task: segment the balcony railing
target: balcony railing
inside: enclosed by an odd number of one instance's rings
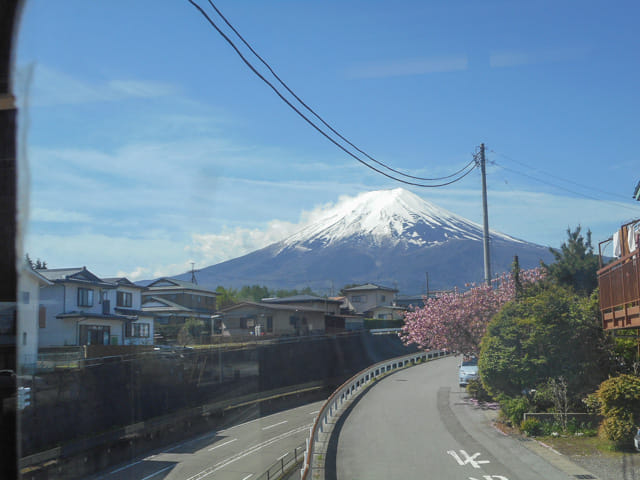
[[[636,250],[605,266],[598,271],[598,279],[600,291],[600,307],[604,329],[640,328],[640,250]]]

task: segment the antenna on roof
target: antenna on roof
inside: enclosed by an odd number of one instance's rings
[[[193,262],[191,262],[192,267],[191,274],[191,283],[193,283],[197,285],[197,280],[195,275],[195,271],[194,267],[195,263]]]

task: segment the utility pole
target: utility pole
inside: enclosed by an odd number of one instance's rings
[[[426,297],[428,300],[429,296],[429,276],[428,272],[425,272],[426,282],[426,289],[425,287],[426,293]]]
[[[484,260],[484,267],[485,283],[490,286],[491,283],[490,259],[489,242],[489,231],[488,216],[487,193],[486,183],[485,150],[484,142],[480,147],[480,162],[482,182],[483,217],[483,238]]]

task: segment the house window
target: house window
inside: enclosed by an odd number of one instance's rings
[[[30,292],[28,291],[25,291],[21,292],[21,299],[23,304],[29,304],[30,298]]]
[[[22,345],[27,345],[27,332],[23,332]]]
[[[132,293],[130,292],[122,292],[118,291],[117,294],[117,306],[120,307],[132,307]]]
[[[78,297],[77,302],[78,306],[89,307],[93,305],[93,290],[84,288],[78,288]]]
[[[352,302],[355,303],[363,303],[367,301],[367,296],[365,295],[357,295],[352,297]]]
[[[266,319],[266,331],[269,332],[273,332],[273,318],[272,316],[268,316]]]
[[[40,304],[39,309],[38,321],[39,323],[39,328],[46,328],[46,307]]]
[[[80,325],[79,330],[79,345],[108,345],[110,342],[110,326],[94,325]]]
[[[385,295],[381,295],[381,302],[385,302],[386,300],[386,299]]]
[[[147,323],[131,323],[128,327],[127,337],[149,338],[150,334],[150,325]]]

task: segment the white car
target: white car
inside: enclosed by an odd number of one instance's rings
[[[640,452],[640,428],[638,428],[636,432],[636,434],[634,438],[634,446],[636,450]]]
[[[459,368],[459,387],[466,387],[470,380],[473,380],[479,378],[478,367],[478,361],[477,357],[465,357],[462,362]]]

